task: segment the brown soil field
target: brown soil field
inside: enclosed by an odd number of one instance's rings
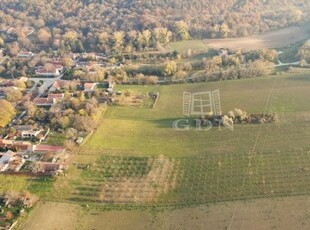
[[[203,205],[195,207],[162,211],[158,212],[149,210],[147,211],[108,211],[102,212],[88,208],[83,208],[77,205],[48,202],[39,204],[37,208],[31,213],[29,217],[19,228],[25,230],[36,230],[43,229],[47,230],[64,229],[68,230],[75,229],[133,229],[137,230],[142,229],[181,229],[252,229],[257,229],[261,230],[266,229],[310,229],[310,197],[300,197],[254,200],[246,202],[237,202],[221,203],[207,206]]]
[[[248,50],[255,50],[265,48],[279,48],[284,47],[297,42],[310,38],[310,23],[299,26],[294,26],[274,31],[264,33],[247,37],[239,38],[217,39],[207,39],[203,41],[209,46],[216,49],[223,48],[235,49]]]

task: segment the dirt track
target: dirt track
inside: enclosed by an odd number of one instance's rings
[[[282,29],[279,30],[241,38],[217,39],[207,39],[203,41],[209,46],[216,49],[221,48],[237,49],[248,50],[255,50],[265,48],[278,48],[290,45],[290,44],[310,38],[310,23],[300,26],[294,26]]]

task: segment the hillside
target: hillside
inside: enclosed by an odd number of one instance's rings
[[[289,26],[309,19],[310,2],[306,0],[287,0],[283,1],[277,0],[228,0],[224,1],[210,0],[147,0],[143,1],[135,0],[110,0],[106,1],[98,0],[78,0],[74,1],[68,0],[2,0],[0,8],[0,30],[5,31],[10,27],[14,27],[19,45],[26,48],[33,48],[33,43],[56,48],[67,46],[76,51],[95,49],[106,52],[111,51],[123,51],[128,52],[150,48],[155,48],[161,43],[192,38],[221,38],[246,36]],[[37,32],[31,38],[27,37],[29,26],[35,28]],[[8,39],[5,33],[1,35],[4,40]]]

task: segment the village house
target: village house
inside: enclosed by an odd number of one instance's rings
[[[56,99],[57,101],[57,98],[60,102],[63,98],[64,100],[64,94],[62,93],[60,94],[48,94],[48,97],[46,98],[51,99]]]
[[[33,101],[34,104],[39,107],[50,107],[58,101],[54,98],[35,98]]]
[[[99,84],[97,83],[84,83],[84,92],[86,93],[90,92],[94,92],[95,87]]]
[[[24,138],[30,138],[37,137],[39,135],[41,131],[39,130],[32,130],[28,131],[23,131],[21,132],[21,136]]]
[[[18,172],[24,163],[26,161],[21,157],[16,154],[16,153],[9,150],[0,158],[0,172],[4,172],[8,171],[13,172]]]
[[[32,144],[31,142],[27,141],[18,141],[12,140],[0,139],[0,148],[5,149],[17,149],[19,151],[27,151],[31,150]]]
[[[65,152],[65,148],[62,146],[56,146],[41,144],[37,145],[33,145],[31,150],[35,153],[59,153],[57,154],[63,153]]]
[[[63,65],[56,63],[58,64],[54,63],[47,63],[51,65],[49,68],[43,67],[37,67],[35,71],[35,74],[41,76],[59,76],[62,72],[64,68]]]
[[[34,129],[33,126],[29,125],[18,125],[14,126],[11,126],[18,132],[14,135],[19,136],[22,138],[37,138],[42,131],[43,130]]]
[[[53,84],[49,90],[49,92],[53,92],[61,90],[61,89],[65,89],[67,86],[68,85],[68,81],[64,80],[56,80]]]
[[[47,98],[35,98],[33,101],[33,102],[36,106],[43,107],[50,107],[58,102],[62,101],[64,98],[64,94],[49,94],[48,93]]]

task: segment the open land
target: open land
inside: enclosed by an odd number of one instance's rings
[[[40,203],[36,209],[32,212],[27,220],[20,228],[26,230],[35,230],[44,229],[48,230],[59,229],[65,229],[69,230],[80,229],[162,229],[206,229],[206,228],[219,229],[305,229],[309,228],[310,223],[309,216],[309,209],[302,209],[299,207],[306,207],[310,205],[310,198],[302,196],[300,197],[294,197],[274,199],[263,199],[246,202],[234,202],[214,204],[210,206],[204,205],[179,209],[167,210],[160,212],[150,210],[146,211],[138,210],[117,210],[106,212],[99,212],[95,210],[84,208],[78,205],[52,202]]]
[[[278,30],[240,38],[214,39],[197,40],[193,40],[178,42],[174,42],[169,44],[168,48],[175,50],[179,52],[186,51],[187,49],[191,49],[194,51],[198,51],[205,52],[210,48],[218,49],[221,48],[226,48],[234,50],[239,49],[247,51],[260,49],[267,48],[279,48],[289,46],[289,45],[310,38],[310,23],[298,26],[294,26]]]
[[[103,229],[145,229],[189,229],[193,226],[197,229],[204,229],[206,225],[213,226],[218,229],[281,229],[285,228],[300,229],[309,227],[309,210],[299,208],[309,203],[310,185],[310,146],[308,140],[310,136],[310,77],[305,72],[253,79],[161,86],[117,86],[117,90],[123,91],[129,89],[133,92],[144,94],[151,92],[160,92],[159,99],[155,107],[130,105],[110,106],[102,117],[100,124],[90,138],[84,143],[76,154],[74,161],[67,174],[59,176],[57,179],[20,177],[16,180],[9,176],[2,176],[0,190],[13,189],[21,192],[26,188],[39,196],[43,200],[26,221],[21,225],[20,229],[60,229]],[[215,127],[208,131],[197,131],[193,121],[194,117],[187,118],[182,115],[183,92],[198,92],[220,89],[223,114],[238,107],[250,113],[275,113],[278,121],[272,124],[252,125],[235,125],[233,130]],[[309,37],[310,33],[308,26],[301,26],[249,37],[246,42],[241,39],[210,40],[197,43],[197,49],[206,49],[206,43],[213,48],[225,47],[233,49],[270,48],[282,47]],[[187,131],[178,131],[172,128],[172,123],[177,119],[190,119],[191,129]],[[62,138],[54,137],[51,142],[60,143]]]
[[[272,198],[292,196],[308,195],[310,190],[309,170],[310,152],[308,140],[310,133],[310,104],[308,103],[310,78],[307,74],[287,74],[277,76],[247,80],[214,82],[153,87],[130,86],[132,91],[143,92],[156,91],[160,92],[160,97],[154,109],[144,107],[112,106],[104,114],[100,125],[93,135],[81,148],[75,157],[75,162],[65,176],[59,176],[54,184],[43,179],[41,188],[35,179],[30,182],[29,188],[44,200],[80,204],[103,210],[118,208],[126,208],[131,209],[153,207],[185,207],[193,205],[210,204],[220,202],[249,200],[259,198]],[[173,120],[182,118],[182,99],[183,91],[193,92],[220,89],[223,113],[235,108],[240,108],[250,113],[269,112],[277,113],[278,121],[272,124],[254,125],[235,125],[234,130],[215,127],[208,131],[198,131],[194,129],[187,131],[177,131],[172,128]],[[120,91],[126,86],[119,86]]]

